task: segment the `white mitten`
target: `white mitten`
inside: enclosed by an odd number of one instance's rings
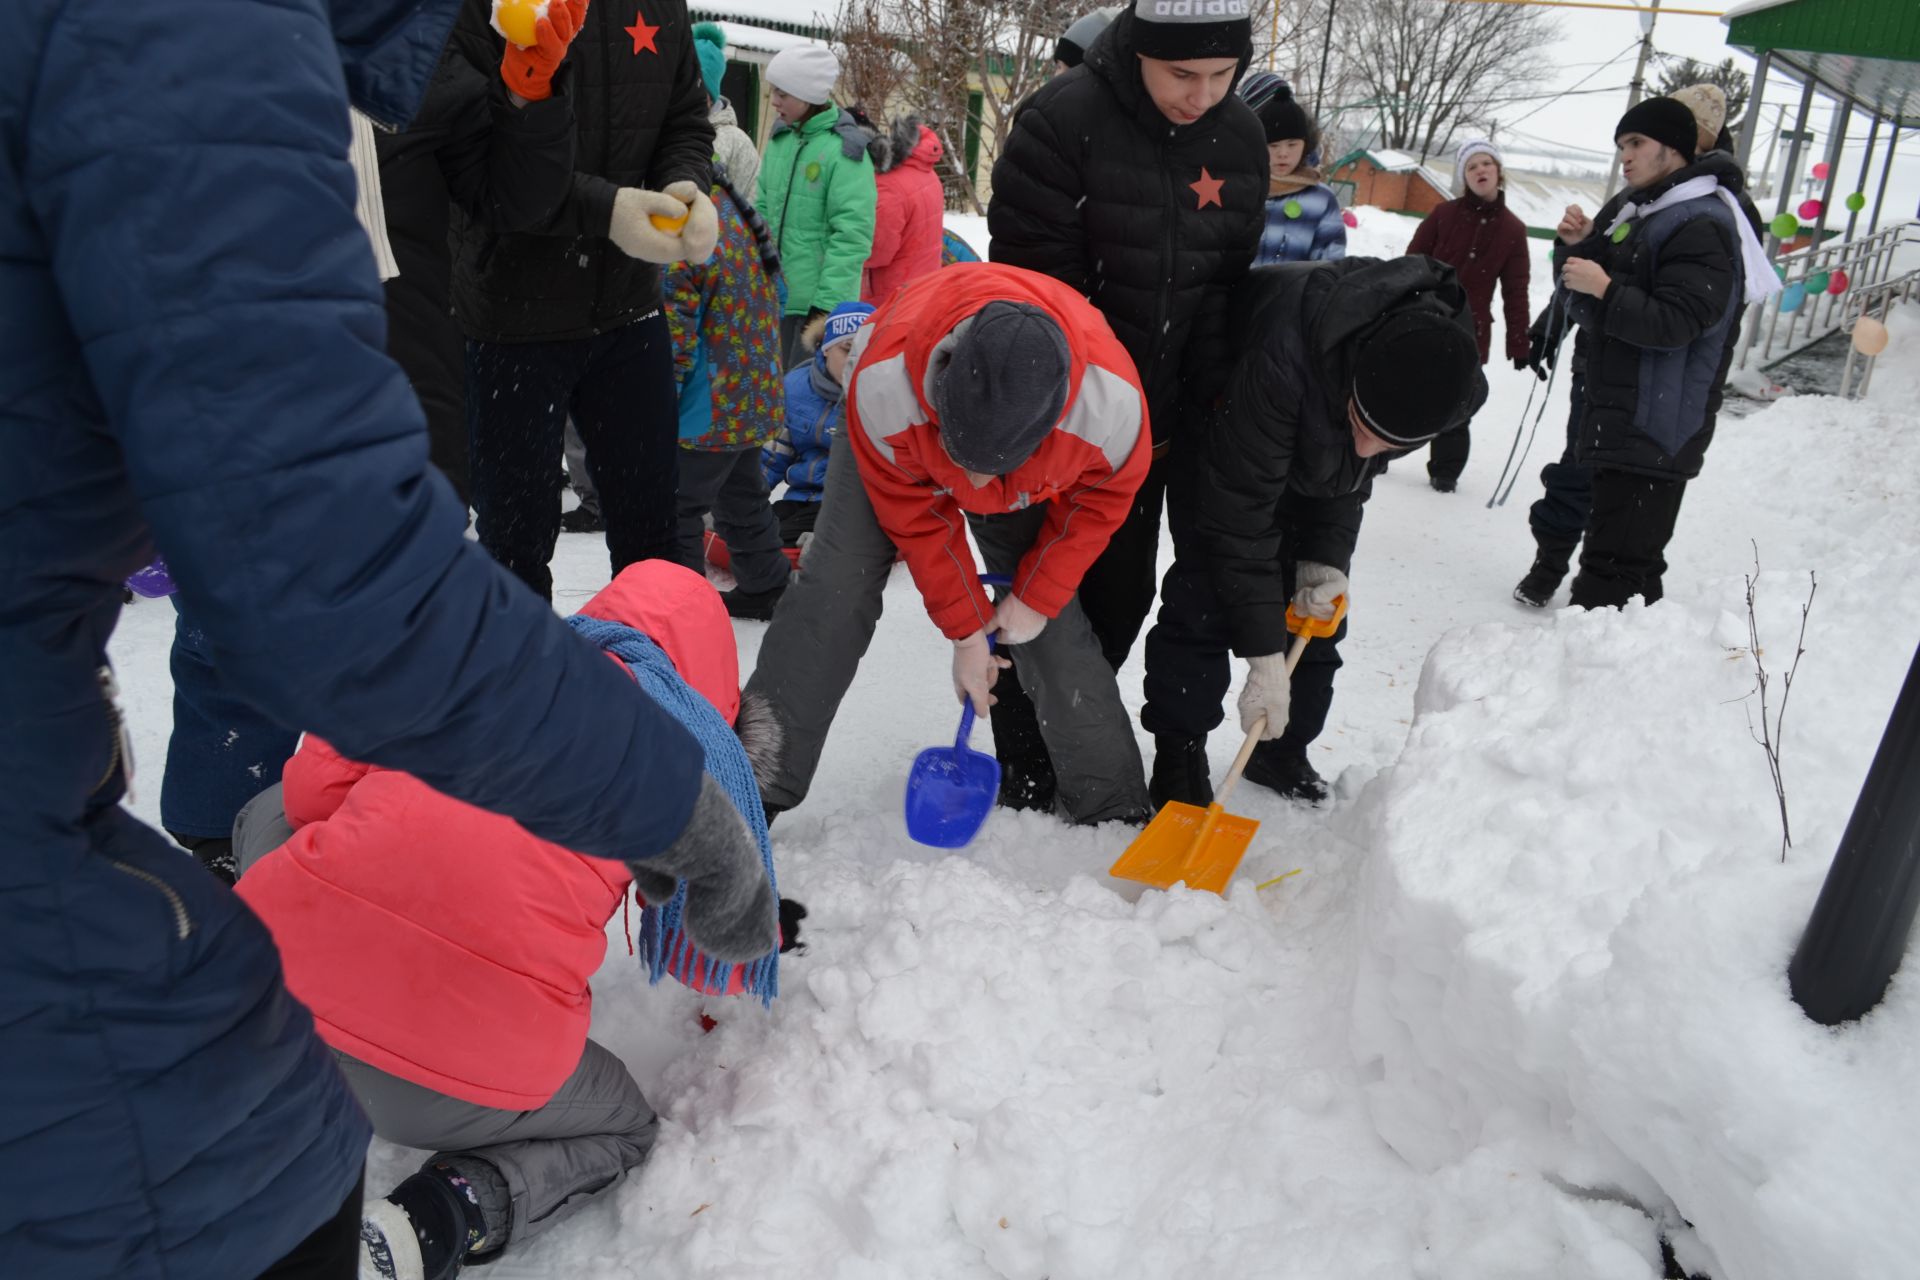
[[[717,245],[719,231],[717,210],[706,192],[701,190],[692,181],[682,180],[667,186],[662,193],[686,205],[687,220],[680,232],[686,262],[694,264],[703,263],[711,257]]]
[[[1279,737],[1287,725],[1290,705],[1290,678],[1287,670],[1285,652],[1250,657],[1248,678],[1238,699],[1238,706],[1242,731],[1250,733],[1261,717],[1265,716],[1265,725],[1261,732],[1261,740],[1271,740]]]
[[[687,257],[686,241],[681,233],[664,231],[653,224],[651,218],[656,215],[668,219],[691,218],[689,207],[683,202],[663,193],[640,188],[624,187],[616,191],[608,238],[629,256],[653,263],[665,265],[681,261]]]
[[[1049,621],[1048,617],[1022,602],[1016,595],[1009,593],[1001,599],[986,630],[1004,645],[1020,645],[1034,640],[1044,629]]]
[[[1331,619],[1334,615],[1334,600],[1350,591],[1348,576],[1336,568],[1315,562],[1303,561],[1298,564],[1296,572],[1296,590],[1293,600],[1294,607],[1299,614],[1321,619]]]

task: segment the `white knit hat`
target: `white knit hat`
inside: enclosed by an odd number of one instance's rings
[[[1467,189],[1465,174],[1467,166],[1475,156],[1483,154],[1490,156],[1501,169],[1504,176],[1504,157],[1492,141],[1483,137],[1476,137],[1465,142],[1457,149],[1453,191],[1456,196],[1465,194]]]
[[[771,86],[809,105],[821,105],[829,102],[833,88],[841,73],[840,61],[831,48],[825,44],[810,42],[789,47],[776,54],[767,67],[767,79]]]

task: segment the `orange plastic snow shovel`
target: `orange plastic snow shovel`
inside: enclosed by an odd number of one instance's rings
[[[1226,812],[1224,806],[1267,725],[1263,716],[1248,733],[1211,805],[1204,807],[1169,800],[1110,869],[1109,875],[1163,889],[1183,880],[1192,889],[1223,893],[1260,826],[1259,821]],[[1347,600],[1337,596],[1333,618],[1323,620],[1299,614],[1289,605],[1286,623],[1295,636],[1285,664],[1290,678],[1310,638],[1332,636],[1346,612]]]

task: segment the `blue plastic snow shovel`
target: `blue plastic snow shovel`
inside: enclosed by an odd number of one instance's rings
[[[905,798],[905,817],[909,835],[914,841],[936,848],[952,849],[966,846],[978,832],[997,800],[1001,771],[1000,763],[994,756],[971,749],[968,742],[976,717],[970,700],[965,699],[954,746],[925,748],[916,756],[908,777]],[[1000,575],[982,575],[982,584],[1006,586],[1010,580]],[[992,638],[988,638],[990,654],[994,649]]]

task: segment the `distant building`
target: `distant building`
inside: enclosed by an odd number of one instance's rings
[[[1400,151],[1371,148],[1352,151],[1335,162],[1329,171],[1329,181],[1347,205],[1367,205],[1423,217],[1453,196],[1452,159],[1418,158]],[[1527,225],[1530,236],[1550,239],[1568,204],[1578,204],[1591,214],[1605,201],[1601,180],[1555,174],[1535,173],[1515,167],[1510,158],[1505,170],[1507,207]]]

